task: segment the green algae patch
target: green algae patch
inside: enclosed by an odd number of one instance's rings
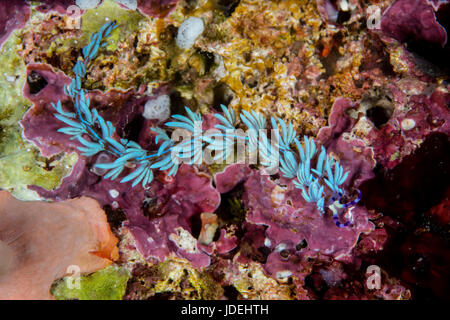
[[[58,300],[121,300],[125,292],[130,273],[124,268],[114,265],[112,265],[104,269],[89,275],[80,277],[79,283],[70,276],[56,282],[53,286],[51,291],[54,297]]]
[[[118,50],[117,45],[121,40],[126,39],[132,34],[139,31],[139,24],[141,20],[146,18],[137,11],[128,10],[121,7],[115,2],[111,0],[106,0],[97,8],[87,10],[82,17],[82,23],[81,28],[83,35],[80,42],[84,45],[88,44],[90,36],[99,30],[107,21],[114,20],[117,22],[118,29],[114,30],[108,40],[107,50],[114,51]]]
[[[16,197],[23,200],[34,200],[39,198],[35,192],[28,189],[27,185],[37,185],[49,190],[57,187],[63,177],[70,173],[72,165],[76,162],[77,158],[76,154],[70,155],[60,155],[47,159],[41,156],[37,148],[29,142],[22,140],[22,129],[18,123],[32,103],[24,98],[22,92],[26,79],[26,71],[24,63],[17,53],[22,40],[17,36],[18,32],[14,32],[4,44],[0,51],[0,67],[2,71],[0,75],[0,117],[0,188],[8,190]]]

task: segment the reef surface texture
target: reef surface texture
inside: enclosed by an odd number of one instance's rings
[[[10,0],[0,2],[0,299],[427,299],[450,298],[450,215],[448,207],[450,191],[450,69],[448,33],[450,26],[450,1],[443,0],[277,0],[37,1]],[[201,120],[200,131],[215,128],[258,128],[278,130],[281,162],[269,175],[264,161],[249,164],[247,158],[229,163],[189,163],[149,162],[152,157],[165,155],[175,144],[164,136],[179,128],[192,130],[189,136],[195,137],[194,120]],[[73,289],[69,282],[74,266],[81,276],[80,287]],[[91,128],[102,128],[102,137]]]

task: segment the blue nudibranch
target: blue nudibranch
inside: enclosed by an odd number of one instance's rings
[[[159,146],[158,151],[147,151],[135,142],[123,139],[117,140],[113,137],[115,129],[110,121],[105,121],[95,108],[90,108],[90,101],[85,90],[81,86],[90,62],[96,58],[100,48],[107,45],[105,41],[116,27],[116,23],[112,21],[105,24],[99,31],[92,35],[89,43],[82,51],[83,56],[77,62],[73,70],[76,76],[64,92],[73,99],[75,112],[64,112],[60,101],[53,105],[56,118],[69,126],[57,130],[71,136],[71,139],[77,139],[83,146],[78,148],[84,156],[90,157],[101,152],[108,152],[117,159],[113,162],[96,164],[99,168],[109,171],[103,178],[117,179],[129,162],[135,165],[131,172],[121,179],[122,184],[131,180],[133,187],[140,183],[144,188],[153,181],[154,170],[169,170],[169,176],[176,175],[180,163],[171,155],[182,152],[184,157],[190,159],[187,164],[200,164],[205,147],[216,152],[215,160],[225,160],[233,153],[236,139],[243,139],[249,152],[259,150],[259,161],[262,166],[269,167],[275,163],[280,164],[279,168],[284,177],[292,179],[296,188],[300,189],[305,201],[315,203],[319,212],[324,213],[327,206],[333,213],[333,219],[338,227],[348,226],[351,221],[341,224],[338,218],[338,210],[354,205],[359,201],[361,194],[358,189],[359,198],[347,204],[339,203],[344,193],[341,187],[349,176],[339,162],[328,155],[323,146],[318,150],[312,138],[303,137],[303,144],[297,136],[292,123],[286,124],[282,119],[271,117],[272,136],[278,141],[275,145],[271,144],[263,130],[267,129],[267,121],[262,114],[254,111],[250,112],[243,110],[239,120],[248,128],[248,137],[240,137],[233,133],[238,123],[238,118],[234,110],[221,105],[223,114],[214,114],[221,124],[214,126],[220,133],[210,134],[198,134],[202,121],[201,115],[192,111],[186,107],[186,115],[172,115],[173,121],[165,123],[166,127],[186,130],[191,133],[192,141],[177,143],[170,139],[166,131],[158,127],[150,128],[157,133],[156,142]],[[326,197],[333,203],[326,205]],[[226,141],[217,143],[218,137]],[[315,166],[311,167],[315,160]]]

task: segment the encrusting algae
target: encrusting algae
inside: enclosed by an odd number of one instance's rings
[[[432,297],[448,297],[449,271],[441,267],[448,264],[446,223],[450,115],[448,109],[450,99],[446,9],[449,1],[415,0],[169,0],[136,2],[105,0],[94,4],[74,19],[68,7],[78,1],[39,1],[20,4],[0,3],[0,20],[25,22],[0,24],[0,170],[0,188],[21,200],[38,200],[37,204],[10,200],[0,211],[14,202],[21,214],[44,205],[55,209],[62,220],[67,219],[80,236],[78,251],[92,259],[100,259],[97,265],[85,267],[77,279],[64,268],[77,263],[74,251],[67,254],[55,277],[49,276],[36,297],[65,300],[182,299],[409,299],[426,293]],[[166,154],[176,146],[167,134],[176,128],[186,129],[194,137],[194,120],[202,121],[201,132],[222,126],[221,136],[227,137],[224,129],[276,129],[281,138],[277,173],[267,175],[260,157],[257,163],[202,163],[174,166]],[[78,228],[89,219],[76,220],[67,209],[75,202],[81,215],[92,209],[102,232],[85,234]],[[378,265],[385,281],[380,288],[368,289],[363,266]],[[82,244],[96,245],[95,236],[107,235],[108,249],[99,246],[87,252]],[[60,230],[58,224],[50,218],[39,225]],[[27,298],[23,288],[33,288],[29,283],[17,288],[17,297]],[[62,245],[75,235],[55,233]],[[10,241],[0,232],[0,251]],[[13,282],[0,271],[0,285]],[[44,261],[52,254],[37,246]],[[402,266],[386,262],[394,259],[410,262]],[[402,225],[402,237],[395,236]]]

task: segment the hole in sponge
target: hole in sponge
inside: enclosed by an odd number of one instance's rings
[[[38,93],[47,86],[48,83],[46,79],[35,71],[32,71],[28,77],[27,76],[27,81],[29,88],[29,90],[30,94],[34,95]]]
[[[383,125],[388,122],[392,114],[392,112],[390,109],[379,106],[375,106],[367,110],[366,114],[367,116],[377,128],[379,128]]]

